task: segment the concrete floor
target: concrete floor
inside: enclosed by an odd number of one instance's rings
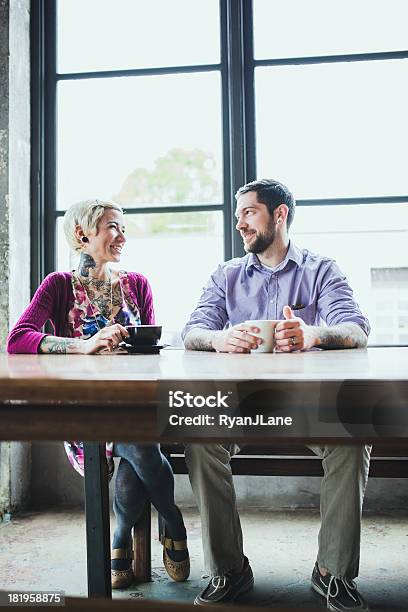
[[[0,524],[0,590],[63,590],[69,596],[86,596],[86,568],[84,514],[79,510],[29,513],[10,522]],[[321,599],[310,590],[309,579],[315,559],[319,517],[317,512],[308,510],[280,511],[251,510],[241,512],[246,554],[249,558],[255,575],[255,589],[239,601],[243,603],[274,608],[284,604],[302,607],[319,604]],[[369,515],[364,518],[361,570],[358,586],[369,602],[372,610],[408,610],[408,515]],[[184,509],[184,513],[188,534],[192,568],[190,579],[185,583],[175,583],[168,579],[161,562],[161,545],[155,540],[152,546],[153,582],[134,586],[124,591],[114,591],[114,597],[120,599],[165,599],[192,602],[196,594],[208,581],[203,568],[199,516],[195,509]]]

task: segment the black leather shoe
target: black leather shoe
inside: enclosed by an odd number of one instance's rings
[[[224,575],[213,576],[208,584],[205,588],[196,598],[194,602],[195,605],[210,605],[234,602],[238,597],[247,592],[253,587],[254,581],[253,574],[250,566],[247,557],[244,557],[244,562],[243,569],[239,572],[229,572]]]
[[[325,598],[327,609],[337,612],[367,612],[369,609],[366,602],[357,590],[356,584],[353,580],[346,578],[337,578],[328,573],[324,576],[321,575],[317,563],[316,563],[312,574],[311,585],[314,590],[320,595]]]

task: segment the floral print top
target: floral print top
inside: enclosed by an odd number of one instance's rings
[[[99,312],[96,307],[91,305],[85,289],[76,275],[72,272],[72,286],[74,297],[74,304],[69,312],[68,319],[72,337],[84,339],[88,339],[110,322]],[[127,272],[119,271],[119,285],[122,297],[122,302],[116,315],[112,320],[112,324],[118,323],[124,326],[129,325],[141,325],[140,311],[130,294]],[[65,441],[64,446],[70,463],[78,473],[84,476],[84,459],[83,442],[75,441]],[[106,456],[109,480],[113,475],[114,470],[113,453],[113,442],[106,442]]]

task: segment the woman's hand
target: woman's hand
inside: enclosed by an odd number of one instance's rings
[[[102,350],[106,350],[109,352],[113,351],[125,338],[129,337],[129,334],[125,327],[119,324],[112,325],[108,325],[102,329],[89,339],[83,341],[84,354],[94,354]]]

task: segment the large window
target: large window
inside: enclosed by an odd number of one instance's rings
[[[241,242],[233,229],[234,191],[242,184],[257,177],[274,177],[288,184],[299,202],[291,237],[300,245],[336,259],[350,280],[358,301],[372,323],[371,344],[406,344],[408,333],[407,285],[408,183],[406,144],[407,140],[408,10],[406,0],[279,1],[275,0],[67,0],[33,2],[34,96],[34,166],[33,175],[36,231],[33,285],[48,271],[73,267],[62,233],[62,214],[71,203],[88,197],[113,198],[125,208],[128,242],[121,266],[145,273],[153,287],[158,317],[174,342],[210,273],[222,259],[243,254]]]
[[[253,0],[255,120],[257,175],[278,177],[293,190],[298,202],[291,237],[301,246],[336,259],[352,285],[358,302],[372,324],[370,344],[408,344],[407,282],[408,274],[408,183],[406,143],[408,139],[407,107],[408,103],[408,31],[405,25],[408,18],[408,3],[404,0],[337,0],[330,2],[319,0],[282,2],[278,0]]]

